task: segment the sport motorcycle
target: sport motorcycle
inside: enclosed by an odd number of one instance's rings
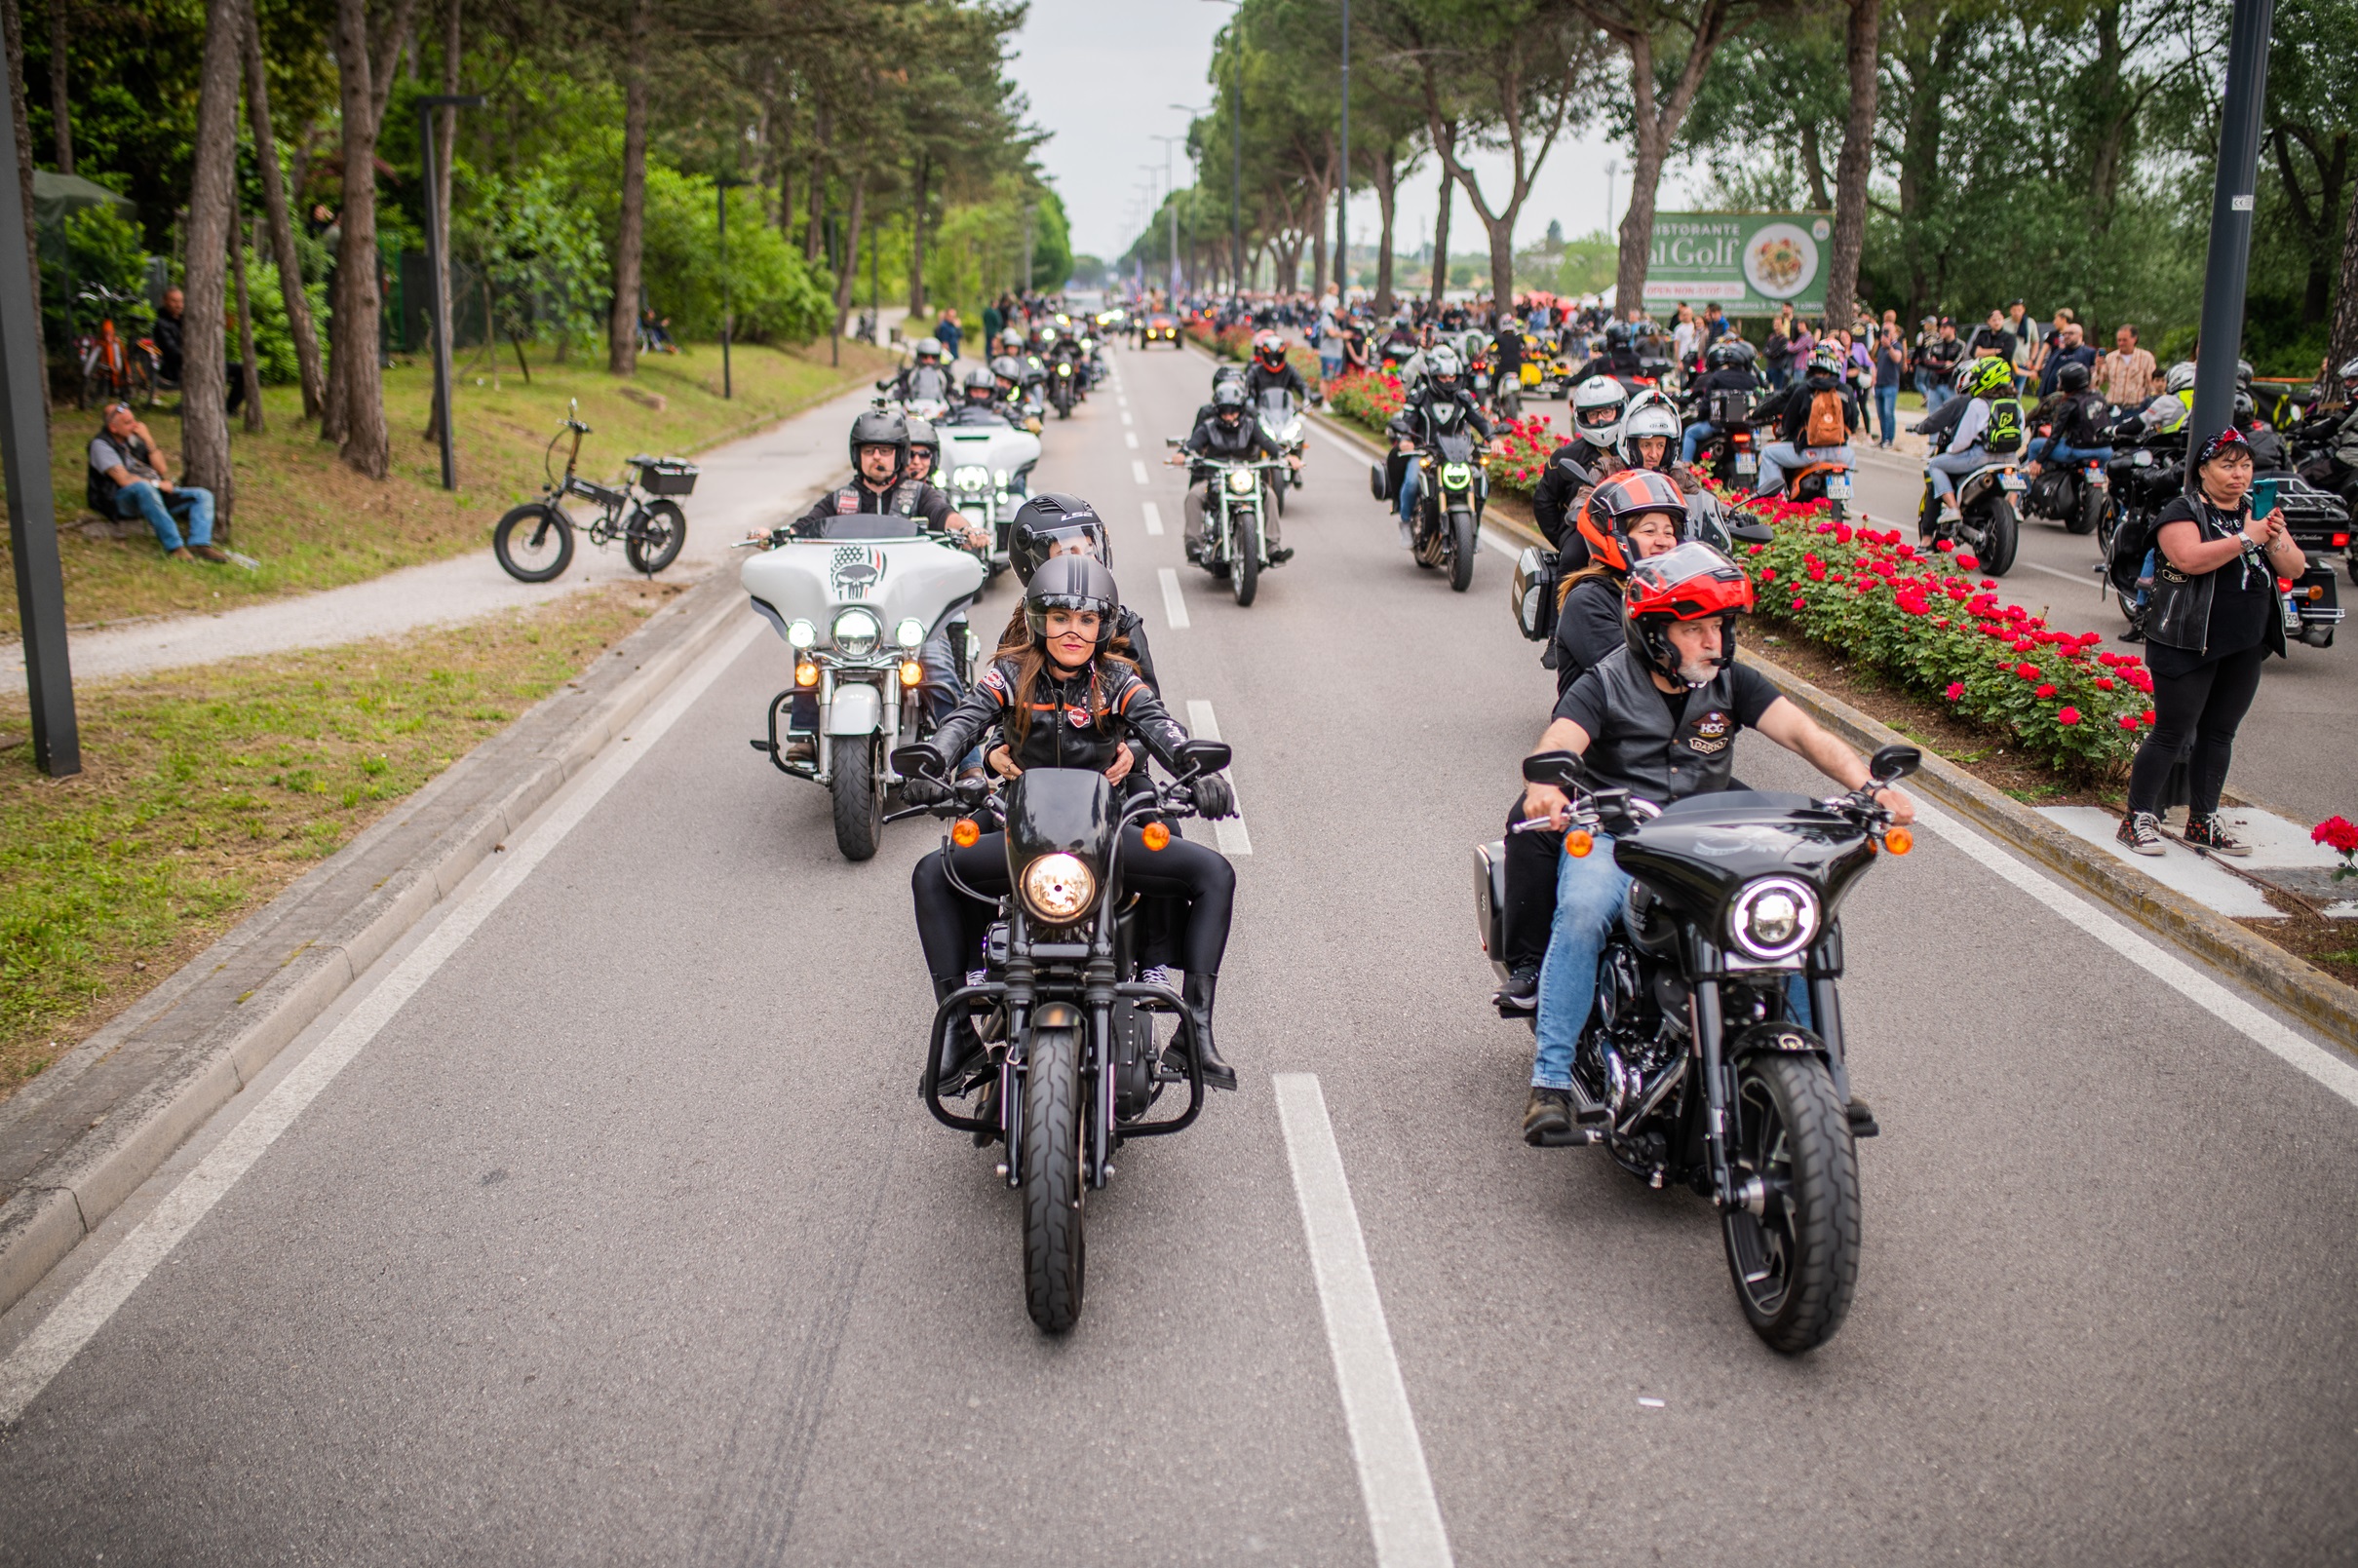
[[[1421,569],[1447,568],[1451,591],[1465,593],[1471,581],[1479,540],[1480,516],[1487,501],[1488,479],[1477,440],[1462,404],[1453,400],[1438,402],[1425,412],[1421,433],[1407,410],[1392,416],[1390,434],[1417,441],[1416,449],[1372,465],[1371,489],[1375,501],[1390,503],[1398,492],[1408,464],[1417,465],[1420,480],[1417,514],[1411,521],[1412,557]]]

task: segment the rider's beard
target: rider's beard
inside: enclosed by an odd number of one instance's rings
[[[1693,659],[1682,664],[1679,672],[1680,679],[1690,688],[1697,688],[1709,684],[1719,672],[1719,667],[1716,661],[1708,659]]]

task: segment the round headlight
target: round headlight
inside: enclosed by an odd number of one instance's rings
[[[808,649],[814,644],[816,635],[815,627],[807,620],[797,619],[790,625],[787,635],[791,646],[798,650]]]
[[[954,487],[962,491],[979,492],[988,488],[990,481],[989,471],[985,467],[975,465],[961,467],[955,471],[952,481]]]
[[[1804,884],[1790,878],[1770,877],[1750,884],[1738,895],[1729,911],[1729,935],[1735,946],[1749,957],[1762,961],[1780,961],[1791,957],[1808,944],[1817,932],[1820,917],[1817,895]]]
[[[1062,377],[1068,377],[1072,371],[1069,363],[1060,362],[1057,366],[1057,373]]]
[[[1256,478],[1252,471],[1243,468],[1229,471],[1225,480],[1226,485],[1232,493],[1240,495],[1248,494],[1255,488]]]
[[[832,625],[831,637],[837,652],[849,657],[862,658],[873,652],[881,638],[882,629],[876,617],[866,609],[847,608],[838,614]]]
[[[995,472],[995,478],[997,486],[1002,489],[1006,488],[1009,482],[1010,477],[1009,470],[1000,469]]]
[[[896,629],[895,638],[899,646],[905,649],[917,649],[925,639],[925,628],[922,622],[914,618],[908,618],[902,621]]]
[[[1095,876],[1086,864],[1072,855],[1056,852],[1033,861],[1024,871],[1022,886],[1024,902],[1040,919],[1055,924],[1067,924],[1079,918],[1089,907],[1096,894]]]
[[[1452,488],[1462,488],[1470,482],[1471,473],[1468,465],[1461,463],[1450,463],[1443,465],[1442,478],[1444,485]]]

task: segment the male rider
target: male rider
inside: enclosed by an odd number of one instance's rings
[[[1774,495],[1782,488],[1785,470],[1816,462],[1840,462],[1847,465],[1855,461],[1849,436],[1865,427],[1865,420],[1855,394],[1844,379],[1844,365],[1839,350],[1825,346],[1812,355],[1802,381],[1788,397],[1779,423],[1779,440],[1767,444],[1760,453],[1754,493],[1757,498]],[[1829,417],[1827,399],[1838,407],[1838,418]]]
[[[1420,469],[1413,457],[1425,438],[1434,408],[1454,402],[1463,411],[1464,422],[1486,442],[1493,432],[1467,384],[1457,351],[1444,344],[1426,355],[1426,374],[1409,391],[1403,407],[1390,421],[1397,454],[1411,454],[1404,463],[1399,457],[1398,513],[1403,548],[1413,548],[1412,522],[1419,500]]]
[[[1211,418],[1200,421],[1187,439],[1165,461],[1170,464],[1211,458],[1236,461],[1284,460],[1290,468],[1299,470],[1300,458],[1288,457],[1250,414],[1241,383],[1224,379],[1214,390]],[[1202,461],[1191,463],[1190,487],[1184,503],[1184,543],[1189,559],[1202,563],[1206,542],[1207,509],[1206,486],[1214,471]],[[1274,506],[1262,507],[1262,525],[1270,564],[1280,564],[1292,558],[1293,550],[1281,546],[1281,520]]]
[[[1991,445],[1991,426],[1993,403],[2011,400],[2013,381],[2011,362],[1996,356],[1982,356],[1958,373],[1963,380],[1961,395],[1919,423],[1918,430],[1932,445],[1932,455],[1925,460],[1928,477],[1944,518],[1952,521],[1959,516],[1955,501],[1955,479],[1986,465],[1994,456],[2013,452],[2019,444],[2022,433],[2017,428],[2002,447]],[[2003,440],[2009,433],[2001,431],[1996,439]],[[2013,411],[2019,419],[2019,403]]]
[[[1707,544],[1691,543],[1632,566],[1626,596],[1625,644],[1581,677],[1562,698],[1533,753],[1565,749],[1583,755],[1591,787],[1621,789],[1657,805],[1733,787],[1733,750],[1737,732],[1750,727],[1797,754],[1846,789],[1870,781],[1864,762],[1754,670],[1735,664],[1735,616],[1753,605],[1752,586],[1736,563]],[[1590,854],[1560,859],[1556,910],[1539,983],[1536,1053],[1522,1132],[1533,1144],[1568,1133],[1574,1122],[1570,1090],[1574,1048],[1592,1011],[1598,963],[1611,925],[1620,916],[1632,879],[1616,865],[1610,833],[1598,831]],[[1523,817],[1566,826],[1570,800],[1556,786],[1532,784],[1525,788]],[[1875,795],[1899,825],[1913,821],[1914,804],[1902,790],[1886,787]]]
[[[942,422],[952,426],[986,423],[1021,424],[1024,416],[1021,410],[1002,402],[999,378],[986,365],[976,365],[965,372],[961,380],[958,399]]]
[[[1681,462],[1692,466],[1700,446],[1716,438],[1720,429],[1709,418],[1714,393],[1766,391],[1766,379],[1758,371],[1750,345],[1740,338],[1722,337],[1714,341],[1706,351],[1706,372],[1690,390],[1696,400],[1698,418],[1684,430],[1681,446]]]
[[[1283,390],[1308,402],[1313,393],[1305,379],[1288,361],[1285,342],[1275,331],[1267,331],[1256,336],[1253,360],[1245,371],[1245,382],[1248,400],[1256,403],[1262,392],[1274,389]]]
[[[2056,391],[2035,409],[2029,422],[2032,430],[2046,425],[2052,434],[2030,441],[2029,472],[2034,476],[2041,472],[2042,458],[2061,465],[2093,461],[2108,463],[2113,455],[2108,434],[2113,421],[2110,407],[2102,397],[2090,390],[2091,374],[2085,362],[2066,362],[2058,371]]]
[[[878,390],[895,399],[947,402],[951,395],[951,383],[943,363],[945,351],[940,339],[928,336],[915,343],[913,363],[878,384]]]
[[[1603,375],[1583,379],[1571,394],[1573,439],[1552,452],[1534,492],[1533,510],[1536,522],[1551,545],[1563,555],[1561,565],[1566,573],[1586,563],[1586,551],[1571,523],[1590,485],[1616,471],[1621,463],[1615,449],[1628,399],[1619,381]]]

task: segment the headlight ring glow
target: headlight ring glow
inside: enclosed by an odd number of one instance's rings
[[[1467,464],[1452,462],[1444,465],[1442,471],[1442,481],[1445,486],[1452,489],[1465,487],[1470,483],[1471,472]]]
[[[1074,855],[1056,852],[1032,861],[1024,872],[1022,887],[1024,903],[1039,918],[1053,924],[1069,924],[1084,915],[1094,900],[1097,892],[1094,872]]]
[[[1819,899],[1807,885],[1790,877],[1767,877],[1747,885],[1730,904],[1727,933],[1737,949],[1756,961],[1774,962],[1789,959],[1806,947],[1817,934],[1820,922]]]
[[[831,638],[837,652],[850,658],[863,658],[873,652],[881,638],[882,629],[876,617],[866,609],[854,607],[839,612],[831,627]]]
[[[816,638],[815,627],[807,620],[797,619],[789,626],[787,639],[792,647],[797,650],[804,650],[813,646]]]
[[[986,468],[977,465],[958,468],[953,477],[953,486],[962,491],[977,492],[989,488],[990,475]]]
[[[895,639],[900,647],[912,650],[921,646],[925,639],[925,628],[922,622],[913,617],[903,620],[896,629]]]

